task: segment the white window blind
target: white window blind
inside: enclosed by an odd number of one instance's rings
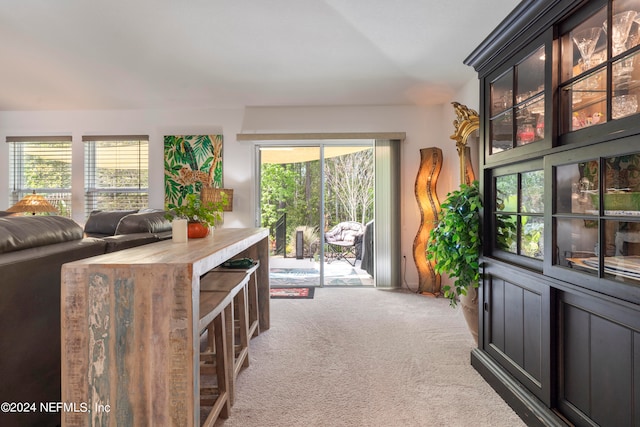
[[[84,136],[85,148],[85,204],[87,217],[92,210],[120,210],[139,209],[148,206],[148,136],[132,135],[134,136]]]
[[[34,192],[43,196],[57,209],[59,215],[71,217],[71,181],[72,157],[71,136],[35,137],[9,137],[5,138],[9,146],[9,206],[12,206],[25,196]]]

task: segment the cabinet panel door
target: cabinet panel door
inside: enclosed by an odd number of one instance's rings
[[[636,332],[635,331],[633,340],[634,344],[634,351],[633,355],[634,359],[634,381],[633,386],[635,390],[640,391],[640,333]],[[634,412],[635,416],[634,423],[635,426],[640,426],[640,392],[637,392],[633,395],[635,396],[634,403]]]
[[[523,311],[524,317],[527,321],[523,323],[523,346],[524,352],[522,365],[526,372],[530,373],[533,377],[542,381],[542,369],[543,363],[542,359],[543,355],[544,344],[542,340],[542,317],[544,310],[542,302],[543,296],[526,290],[523,295]],[[541,351],[533,351],[538,347]]]
[[[639,400],[636,396],[640,391],[640,378],[636,371],[640,368],[639,340],[640,315],[627,307],[598,301],[591,296],[563,294],[560,299],[559,314],[560,314],[559,351],[560,357],[558,367],[558,406],[569,419],[580,426],[590,420],[604,426],[627,426],[638,425]]]
[[[549,366],[550,344],[550,288],[537,279],[537,275],[520,271],[514,272],[512,268],[495,265],[485,265],[485,272],[483,284],[483,339],[482,346],[491,356],[545,403],[550,404],[550,386],[551,382]]]
[[[504,315],[503,319],[505,335],[505,339],[504,346],[501,350],[513,361],[519,366],[524,369],[524,356],[525,352],[524,345],[524,335],[525,323],[529,323],[529,319],[525,319],[523,301],[526,290],[508,282],[504,281],[503,293],[504,307]],[[532,310],[539,310],[540,306],[539,298],[534,298]],[[494,296],[500,298],[500,296],[494,294]]]
[[[567,306],[562,306],[562,312],[565,333],[563,335],[564,341],[563,352],[564,356],[562,361],[565,376],[572,379],[564,382],[564,399],[568,403],[580,408],[588,407],[589,402],[589,389],[587,376],[581,376],[581,373],[589,372],[589,337],[588,328],[583,326],[589,324],[589,316],[587,312],[580,310],[573,309]]]

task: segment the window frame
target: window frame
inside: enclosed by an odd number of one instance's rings
[[[146,208],[149,204],[149,135],[92,135],[82,137],[84,145],[84,189],[85,213],[87,217],[93,210],[125,210]],[[99,170],[98,166],[100,146],[102,144],[115,144],[122,143],[138,147],[138,158],[132,160],[138,163],[137,186],[121,186],[117,185],[108,187],[100,186],[98,176]],[[133,201],[120,202],[123,196],[139,195],[142,199],[137,202]],[[111,195],[111,203],[107,206],[98,200],[100,194],[105,195]],[[146,171],[146,183],[143,176]],[[143,156],[143,149],[146,151]]]
[[[72,182],[73,156],[72,138],[69,134],[59,136],[7,136],[6,141],[9,145],[9,206],[13,206],[25,196],[34,192],[43,195],[53,205],[58,209],[57,215],[71,218],[73,213],[72,206]],[[52,143],[61,143],[61,147],[52,148],[51,153],[55,152],[56,160],[68,163],[68,170],[60,169],[57,173],[60,175],[67,174],[68,186],[47,186],[43,187],[27,186],[27,178],[25,174],[27,167],[26,151],[29,146],[35,147],[41,144],[50,144]],[[35,165],[34,170],[42,171],[42,167]],[[48,150],[39,147],[40,153]],[[51,173],[56,173],[55,169],[51,169]]]

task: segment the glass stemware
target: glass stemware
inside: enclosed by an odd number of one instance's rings
[[[590,62],[602,30],[600,27],[591,27],[593,28],[588,28],[572,33],[572,38],[578,49],[583,60],[582,67],[582,71],[588,70],[591,66]]]
[[[612,118],[616,119],[628,116],[636,113],[638,106],[638,101],[636,95],[621,95],[613,97],[612,102]]]
[[[616,14],[612,18],[612,31],[611,36],[613,48],[613,56],[618,55],[627,49],[625,45],[629,36],[630,30],[638,12],[630,10]],[[608,30],[606,22],[603,25],[604,31]]]

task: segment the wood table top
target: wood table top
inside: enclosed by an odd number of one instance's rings
[[[65,268],[82,268],[89,265],[97,266],[138,265],[160,264],[169,265],[183,265],[188,264],[193,265],[194,272],[202,274],[229,259],[238,253],[261,240],[268,237],[268,230],[264,228],[221,228],[215,230],[204,238],[190,239],[185,243],[175,243],[170,239],[115,252],[83,259],[65,264]]]

